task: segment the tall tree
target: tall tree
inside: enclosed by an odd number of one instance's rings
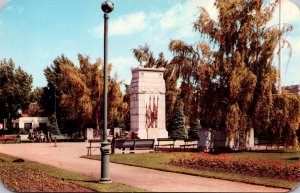
[[[130,86],[126,84],[125,85],[125,92],[123,96],[123,101],[125,106],[124,107],[124,127],[128,132],[130,129],[130,121],[131,123],[130,116]]]
[[[91,63],[88,58],[80,54],[79,53],[78,58],[80,66],[78,67],[73,64],[69,59],[62,55],[62,56],[55,59],[52,66],[45,69],[45,75],[48,81],[48,87],[43,91],[49,93],[51,97],[47,99],[53,100],[56,95],[56,102],[57,106],[56,110],[59,126],[65,128],[72,128],[72,130],[67,132],[73,133],[74,129],[81,130],[87,127],[97,128],[98,129],[103,128],[103,79],[104,69],[101,60],[97,60],[95,63]],[[123,118],[124,107],[122,94],[120,88],[121,82],[118,81],[117,74],[113,77],[109,76],[108,94],[109,102],[108,121],[109,127],[116,126]],[[109,74],[112,68],[111,63],[108,68]],[[53,115],[53,109],[50,109]]]
[[[273,99],[273,103],[272,107],[270,123],[269,128],[266,133],[273,140],[273,144],[282,143],[286,146],[298,146],[297,133],[298,128],[299,130],[300,116],[300,96],[289,94],[284,94],[282,95],[275,95]]]
[[[265,6],[263,0],[235,0],[231,1],[223,0],[216,0],[215,5],[219,12],[219,16],[217,21],[212,19],[204,8],[200,8],[200,15],[198,19],[194,24],[195,30],[208,39],[213,47],[210,54],[210,61],[208,65],[203,65],[202,69],[204,76],[201,82],[201,87],[204,92],[202,96],[202,122],[204,126],[219,129],[225,129],[229,134],[233,136],[241,129],[247,129],[254,127],[256,131],[269,129],[273,101],[272,93],[275,83],[276,71],[272,65],[275,51],[280,35],[288,31],[288,27],[281,30],[277,28],[267,28],[267,24],[272,18],[275,9],[279,2],[277,0]]]
[[[174,109],[172,118],[170,121],[170,127],[168,128],[169,136],[170,137],[176,139],[181,139],[185,137],[184,122],[184,118],[183,103],[179,98],[176,102],[176,104],[175,109]]]
[[[198,119],[195,120],[190,123],[190,128],[188,132],[188,134],[189,138],[194,139],[198,139],[198,135],[201,128],[200,120]]]
[[[0,108],[1,110],[0,115],[0,119],[7,119],[7,123],[11,126],[11,120],[19,116],[18,113],[18,109],[24,109],[28,106],[30,98],[30,94],[32,87],[32,76],[27,73],[19,67],[15,69],[15,65],[12,59],[6,61],[5,59],[2,61],[0,61]]]
[[[45,69],[45,74],[48,81],[48,86],[52,91],[52,95],[56,94],[58,96],[58,100],[55,102],[58,104],[57,113],[58,122],[62,124],[63,127],[77,129],[81,130],[86,123],[91,119],[92,110],[92,106],[90,98],[90,91],[87,87],[84,81],[84,76],[80,72],[78,68],[67,58],[64,55],[55,59],[52,66]]]

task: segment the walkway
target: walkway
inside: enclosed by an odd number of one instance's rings
[[[274,188],[254,185],[236,182],[215,179],[186,175],[160,171],[123,165],[119,164],[111,163],[110,166],[111,177],[113,181],[157,192],[287,192],[287,189]],[[86,154],[87,143],[59,143],[55,148],[53,143],[24,143],[22,144],[0,144],[0,152],[22,158],[62,168],[68,170],[82,173],[94,176],[100,179],[100,162],[95,160],[91,160],[80,158],[78,157]]]

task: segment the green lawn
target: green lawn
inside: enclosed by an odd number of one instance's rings
[[[298,163],[300,160],[300,151],[290,150],[275,150],[269,151],[263,150],[265,151],[249,152],[241,152],[228,154],[238,158],[253,158],[258,160],[262,159],[273,160],[280,160],[287,163]]]
[[[147,190],[142,189],[122,184],[118,183],[104,184],[100,184],[98,179],[94,177],[78,173],[72,172],[55,167],[47,165],[29,161],[26,160],[25,162],[19,164],[23,171],[30,170],[38,171],[40,173],[51,176],[56,177],[64,181],[70,182],[87,188],[98,192],[147,192]],[[12,161],[18,158],[10,156],[4,154],[0,154],[0,161],[4,163],[13,164]],[[14,179],[10,179],[8,180],[12,180]],[[1,178],[1,173],[0,176]],[[44,179],[39,179],[42,180]]]
[[[174,153],[149,153],[145,154],[117,154],[109,156],[111,162],[129,165],[148,168],[159,170],[186,174],[207,177],[229,180],[269,186],[287,188],[291,189],[295,187],[299,183],[283,180],[273,179],[248,176],[240,174],[227,173],[190,169],[178,167],[173,166],[168,164],[173,157],[174,159]],[[236,158],[243,158],[262,159],[266,159],[281,160],[290,163],[299,163],[300,153],[299,151],[261,151],[259,152],[242,152],[230,153],[228,154]],[[99,154],[94,156],[82,156],[90,159],[99,159]],[[177,155],[181,155],[183,153],[177,153]],[[189,153],[185,153],[188,155]]]

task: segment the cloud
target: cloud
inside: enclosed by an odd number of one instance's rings
[[[289,23],[291,24],[296,22],[299,23],[300,14],[300,10],[297,6],[297,5],[290,1],[286,0],[284,1],[282,1],[281,21],[283,23]],[[278,6],[274,13],[272,20],[269,22],[269,26],[275,25],[279,23],[279,9]]]
[[[146,29],[148,25],[148,24],[145,18],[145,14],[143,12],[139,12],[137,13],[130,14],[119,18],[111,23],[111,32],[109,32],[113,35],[131,35],[142,31]]]
[[[131,79],[131,77],[127,75],[130,74],[131,74],[131,67],[134,66],[138,66],[138,63],[136,59],[132,56],[121,56],[112,58],[111,59],[110,61],[113,65],[112,73],[113,73],[117,72],[119,76],[120,80],[124,80],[126,84],[127,83],[130,83]]]
[[[121,16],[115,20],[112,20],[109,25],[109,36],[122,36],[131,35],[143,32],[153,33],[157,36],[161,36],[173,34],[178,38],[192,37],[196,34],[193,30],[193,22],[195,22],[199,13],[198,8],[201,7],[205,7],[213,19],[217,18],[218,14],[213,1],[209,0],[186,0],[182,2],[176,3],[170,7],[167,11],[163,12],[159,10],[151,12],[138,12]],[[89,34],[95,37],[99,38],[103,37],[103,23],[101,25],[89,30]]]
[[[195,0],[187,0],[183,2],[185,3],[178,3],[174,5],[167,11],[161,17],[159,24],[162,31],[173,31],[177,38],[181,38],[190,37],[194,36],[196,34],[193,30],[193,24],[197,19],[199,15],[199,7],[204,7],[208,12],[213,19],[217,19],[218,15],[217,9],[215,8],[214,3],[213,1],[209,0],[201,0],[203,1]]]
[[[143,31],[147,28],[148,24],[146,20],[146,16],[145,16],[144,12],[136,12],[138,13],[127,14],[129,15],[124,15],[115,20],[112,20],[109,25],[109,35],[112,36],[117,36],[132,35]],[[89,31],[89,33],[98,38],[103,37],[103,24]]]

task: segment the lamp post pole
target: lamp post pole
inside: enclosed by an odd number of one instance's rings
[[[109,143],[107,139],[107,115],[108,101],[107,103],[108,98],[107,94],[108,90],[108,80],[107,59],[108,39],[108,27],[109,13],[113,11],[114,7],[114,4],[108,0],[106,0],[106,1],[102,3],[101,8],[104,13],[104,124],[103,137],[103,141],[101,144],[101,176],[100,183],[111,183],[109,167],[109,156],[110,152]]]

